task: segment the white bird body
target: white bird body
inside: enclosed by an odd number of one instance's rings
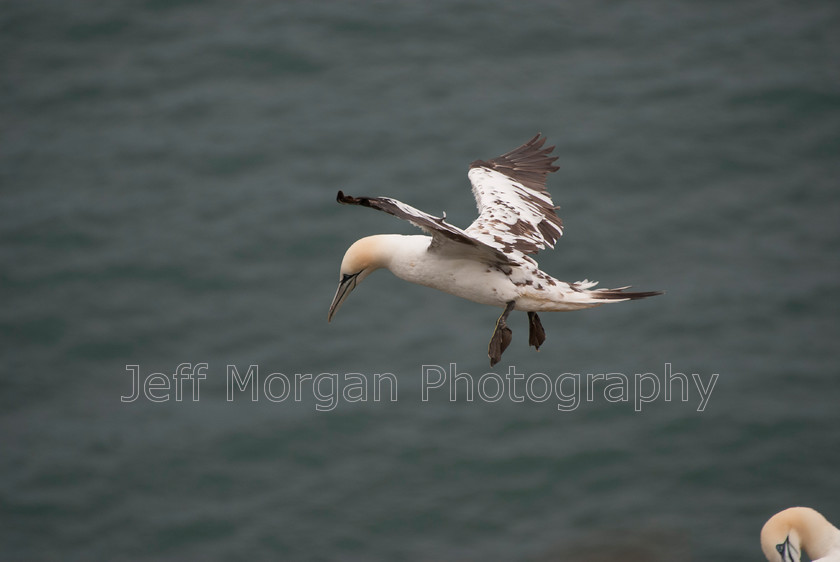
[[[504,308],[509,301],[515,301],[514,310],[539,312],[550,311],[567,311],[593,307],[623,299],[604,300],[593,297],[593,293],[580,288],[591,285],[589,281],[579,282],[576,290],[568,283],[555,279],[537,268],[535,262],[509,267],[509,272],[465,256],[453,255],[428,251],[432,243],[432,237],[421,235],[399,235],[389,234],[366,237],[356,243],[367,247],[364,251],[378,254],[378,267],[385,268],[402,280],[439,290],[477,303]]]
[[[496,325],[489,351],[492,366],[497,362],[512,337],[505,321],[511,310],[527,311],[529,318],[529,343],[539,349],[546,336],[536,312],[578,310],[612,302],[650,297],[660,292],[624,292],[628,287],[613,289],[592,289],[597,283],[586,280],[573,283],[560,281],[540,270],[536,262],[528,255],[553,245],[563,232],[562,223],[545,185],[547,174],[559,169],[551,164],[557,158],[548,156],[554,147],[542,149],[545,139],[537,135],[524,145],[489,161],[474,161],[468,174],[479,211],[479,217],[464,230],[406,204],[388,197],[349,197],[339,191],[337,199],[341,203],[371,207],[404,219],[426,231],[430,236],[375,235],[358,240],[346,251],[341,267],[341,280],[328,314],[330,321],[350,292],[375,269],[386,268],[403,280],[429,287],[482,304],[505,308]]]
[[[382,250],[387,252],[384,266],[400,279],[413,283],[432,288],[481,304],[504,307],[506,302],[516,297],[516,287],[510,281],[509,277],[500,271],[468,257],[454,256],[429,251],[432,241],[432,237],[420,235],[377,235],[366,239],[381,245]]]
[[[800,562],[803,549],[814,562],[840,562],[840,530],[826,520],[824,516],[815,510],[807,507],[792,507],[779,512],[767,521],[761,531],[761,545],[768,562]]]

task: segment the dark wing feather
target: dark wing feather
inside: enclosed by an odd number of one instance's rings
[[[466,232],[505,252],[517,251],[526,254],[533,254],[547,246],[552,247],[563,232],[562,222],[555,212],[555,206],[545,186],[547,175],[559,169],[553,162],[558,158],[549,156],[555,147],[542,148],[547,139],[538,134],[525,144],[496,158],[487,161],[477,160],[470,165],[469,175],[480,216],[467,228]]]
[[[485,261],[502,264],[512,264],[511,259],[501,251],[472,236],[463,230],[448,223],[442,218],[433,216],[392,198],[384,197],[354,197],[345,195],[340,190],[337,195],[337,201],[343,204],[358,205],[382,211],[407,221],[432,235],[433,241],[429,249],[439,251],[451,251],[457,253],[470,253],[482,257]],[[462,246],[456,249],[453,244]]]

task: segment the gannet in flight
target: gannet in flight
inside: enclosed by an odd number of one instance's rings
[[[808,507],[792,507],[778,513],[769,519],[762,528],[760,537],[762,550],[769,562],[800,562],[802,550],[806,551],[810,559],[816,562],[840,562],[840,531],[829,522],[818,512]]]
[[[352,290],[376,269],[386,268],[401,279],[440,290],[478,303],[502,307],[504,311],[497,321],[488,349],[491,367],[496,364],[511,341],[512,333],[505,322],[512,309],[526,311],[529,319],[529,343],[538,350],[546,338],[537,312],[574,310],[662,294],[658,292],[624,292],[628,287],[613,289],[591,289],[598,283],[587,280],[569,283],[558,280],[540,270],[536,262],[528,256],[553,245],[563,232],[562,223],[545,185],[547,174],[560,168],[551,164],[558,158],[549,156],[555,147],[542,148],[546,138],[538,134],[522,146],[488,161],[477,160],[471,164],[468,174],[480,215],[465,231],[439,218],[387,197],[350,197],[339,191],[337,197],[339,203],[370,207],[406,220],[432,236],[377,235],[362,238],[350,246],[341,263],[339,285],[328,313],[329,322]]]

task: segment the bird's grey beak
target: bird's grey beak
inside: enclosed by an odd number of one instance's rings
[[[361,272],[354,274],[345,274],[340,282],[329,310],[328,317],[328,321],[329,323],[344,301],[357,284],[357,278]]]

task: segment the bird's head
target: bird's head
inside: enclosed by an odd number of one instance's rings
[[[340,274],[340,282],[329,310],[328,317],[329,322],[349,295],[356,287],[363,280],[375,270],[385,266],[385,255],[382,247],[381,236],[370,236],[357,241],[348,248],[341,263]]]
[[[779,526],[769,529],[769,531],[766,525],[761,534],[761,546],[766,558],[770,562],[800,562],[801,558],[801,548],[798,534],[795,529],[788,528],[784,530]]]
[[[838,532],[821,514],[811,508],[803,507],[792,507],[784,510],[771,517],[765,524],[761,532],[761,543],[762,549],[768,561],[773,562],[800,562],[803,548],[813,558],[820,557],[829,550],[834,536]]]

